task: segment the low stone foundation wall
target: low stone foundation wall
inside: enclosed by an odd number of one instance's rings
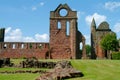
[[[44,73],[47,71],[43,70],[45,71],[41,70],[33,70],[35,71],[29,70],[18,70],[14,71],[0,71],[0,74],[10,74],[23,73],[41,73],[39,74]]]
[[[51,69],[49,68],[54,68],[56,64],[56,62],[47,62],[39,61],[35,59],[31,59],[29,58],[24,61],[20,62],[20,67],[25,68],[48,68]]]

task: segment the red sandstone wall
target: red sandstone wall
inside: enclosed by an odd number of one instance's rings
[[[72,11],[69,7],[68,5],[64,4],[65,5],[60,4],[55,10],[56,11],[51,11],[50,16],[50,46],[51,58],[63,59],[64,57],[64,59],[73,58],[75,59],[76,57],[76,36],[77,28],[76,24],[77,18],[77,13],[76,11]],[[68,12],[66,16],[60,16],[62,15],[58,12],[63,9],[66,9],[67,13]],[[66,34],[67,32],[68,29],[70,33],[69,34],[69,35]],[[60,29],[58,23],[62,24],[60,25]],[[69,23],[69,26],[66,24]],[[66,28],[69,27],[69,29]]]
[[[62,24],[62,29],[54,29],[56,28],[51,29],[50,45],[51,51],[51,58],[56,59],[60,59],[65,58],[63,59],[67,58],[70,58],[71,53],[70,44],[70,37],[66,35],[66,30],[65,26],[66,28],[65,24]],[[55,24],[51,24],[54,26],[55,26]]]
[[[25,58],[32,57],[33,57],[45,59],[47,57],[49,56],[46,56],[49,51],[49,44],[47,43],[22,43],[14,42],[14,46],[15,45],[13,48],[13,43],[11,42],[3,42],[5,43],[0,43],[0,58],[6,57],[9,58],[23,58],[27,57]],[[21,47],[22,44],[24,44],[24,47]],[[32,45],[32,47],[29,46]],[[6,44],[6,48],[5,46]]]
[[[100,46],[100,44],[97,48],[97,52],[96,53],[97,57],[101,59],[105,57],[105,53],[104,52]]]

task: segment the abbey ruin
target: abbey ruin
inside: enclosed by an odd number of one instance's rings
[[[67,4],[60,4],[54,11],[50,11],[50,38],[49,43],[33,42],[4,42],[5,33],[5,29],[4,28],[0,29],[0,58],[27,58],[34,57],[42,59],[77,59],[86,58],[86,57],[85,38],[79,30],[78,32],[77,17],[77,11],[73,11]],[[103,22],[96,28],[95,20],[93,19],[91,23],[91,47],[92,49],[91,54],[91,58],[107,58],[108,56],[105,51],[101,48],[100,44],[100,40],[108,33],[113,33],[109,27],[109,25],[107,22]],[[80,52],[80,43],[82,43],[82,52]],[[65,11],[66,13],[65,15],[61,14],[61,11]]]
[[[109,24],[105,21],[103,22],[97,27],[95,22],[94,17],[91,24],[91,49],[92,47],[91,54],[91,58],[94,59],[99,58],[97,59],[107,58],[105,59],[110,58],[111,58],[111,55],[106,53],[108,52],[107,51],[102,49],[100,43],[100,42],[105,35],[110,34],[116,34],[116,33],[112,31],[109,27]]]
[[[49,43],[33,42],[4,42],[4,39],[5,29],[1,29],[0,32],[0,56],[1,58],[5,57],[12,58],[22,58],[27,57],[25,58],[34,57],[44,59],[76,59],[80,59],[82,57],[86,57],[85,42],[85,38],[82,34],[82,33],[78,31],[77,18],[77,11],[72,11],[70,7],[66,4],[60,4],[55,10],[50,12],[50,39]],[[66,11],[66,15],[64,15],[60,14],[60,10],[61,11],[64,10]],[[80,43],[82,43],[83,44],[82,53],[80,53]],[[59,23],[59,27],[58,25]],[[68,34],[67,32],[68,30]]]

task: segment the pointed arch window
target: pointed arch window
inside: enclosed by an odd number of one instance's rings
[[[70,22],[68,20],[66,23],[66,35],[69,36],[70,32]]]
[[[59,20],[57,24],[59,30],[60,28],[61,30],[61,22]]]

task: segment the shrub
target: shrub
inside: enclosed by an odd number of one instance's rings
[[[116,60],[120,60],[120,52],[113,52],[112,55],[112,59]]]

